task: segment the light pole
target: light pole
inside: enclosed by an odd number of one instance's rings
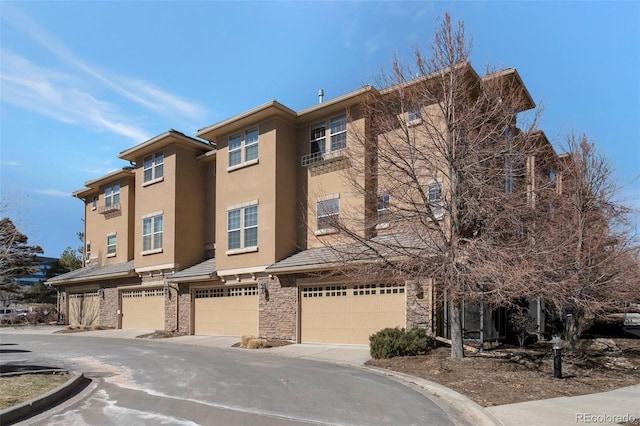
[[[554,362],[553,373],[555,378],[562,378],[562,359],[561,355],[562,347],[562,338],[558,335],[554,335],[551,341],[553,346]]]

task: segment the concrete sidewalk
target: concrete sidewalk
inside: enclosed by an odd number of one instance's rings
[[[508,426],[568,425],[585,424],[614,425],[640,419],[640,384],[607,392],[574,397],[564,397],[484,408],[462,395],[441,385],[419,378],[378,369],[370,368],[374,372],[395,378],[419,387],[428,393],[446,399],[449,403],[462,408],[467,415],[475,419],[475,424],[492,424]],[[269,354],[286,357],[306,359],[364,368],[364,363],[370,359],[369,347],[364,345],[292,344],[285,346],[256,350],[255,354]],[[240,336],[181,336],[154,340],[159,343],[203,346],[215,348],[229,349],[240,340]],[[114,330],[110,329],[67,334],[69,336],[131,339],[154,330]],[[0,335],[15,333],[51,334],[63,327],[17,327],[13,328],[0,328]],[[486,386],[491,386],[489,377]]]

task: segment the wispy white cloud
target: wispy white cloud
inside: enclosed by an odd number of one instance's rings
[[[15,161],[4,161],[0,163],[5,166],[16,167],[22,167],[23,165],[22,163]]]
[[[136,78],[121,76],[102,70],[80,58],[28,16],[15,8],[3,6],[2,21],[15,27],[45,48],[68,67],[66,74],[47,68],[38,66],[15,54],[3,54],[2,67],[3,89],[2,100],[9,96],[9,102],[67,123],[77,123],[85,119],[97,128],[133,139],[137,142],[147,139],[146,132],[138,126],[124,119],[125,114],[113,105],[100,100],[95,90],[78,87],[78,82],[90,82],[99,86],[165,119],[182,122],[196,128],[209,115],[205,107],[167,92],[147,81]],[[9,66],[26,68],[27,74],[5,71],[5,56]],[[66,108],[59,109],[61,105],[67,105],[70,99],[74,102]],[[79,107],[84,110],[74,114]]]
[[[36,190],[32,190],[32,192],[48,196],[57,197],[70,197],[71,192],[61,191],[63,190],[51,189],[34,189]]]
[[[36,66],[26,59],[3,48],[0,52],[0,80],[2,84],[1,100],[66,123],[85,125],[124,136],[138,142],[148,139],[147,132],[131,121],[113,105],[105,101],[101,101],[92,95],[76,87],[74,77],[51,69]]]

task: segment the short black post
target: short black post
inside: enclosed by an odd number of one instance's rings
[[[551,341],[553,345],[554,362],[553,373],[555,378],[562,378],[562,357],[561,353],[562,349],[562,340],[559,335],[554,335]]]
[[[561,353],[562,349],[560,348],[555,348],[553,349],[554,353],[554,377],[557,378],[562,378],[562,360]]]

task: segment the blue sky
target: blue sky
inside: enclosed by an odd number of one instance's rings
[[[66,246],[79,246],[75,233],[82,229],[83,204],[69,195],[89,181],[128,164],[116,158],[119,152],[172,128],[193,136],[196,130],[275,99],[296,111],[316,104],[318,89],[324,88],[326,100],[374,82],[381,70],[388,68],[394,54],[407,61],[416,45],[425,49],[432,38],[439,17],[448,11],[454,20],[463,20],[473,41],[472,65],[481,73],[486,65],[517,68],[535,101],[544,106],[541,127],[558,148],[568,132],[586,133],[613,165],[618,182],[625,185],[623,199],[640,208],[640,2],[390,2],[213,2],[76,2],[0,2],[0,191],[11,217],[32,242],[42,246],[47,256],[59,256]]]

